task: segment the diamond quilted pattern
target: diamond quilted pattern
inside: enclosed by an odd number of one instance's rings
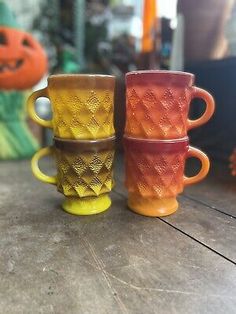
[[[114,150],[103,151],[96,153],[89,153],[89,152],[77,154],[73,153],[64,152],[60,150],[56,150],[56,156],[58,172],[58,190],[66,196],[77,196],[81,197],[90,196],[96,196],[105,193],[110,192],[112,188],[113,180],[113,168]]]
[[[126,176],[126,185],[130,193],[137,193],[144,197],[149,197],[166,198],[175,196],[183,190],[183,177],[185,161],[185,152],[173,153],[150,153],[140,152],[138,153],[128,149],[125,156]]]
[[[142,138],[165,139],[170,139],[184,137],[187,133],[187,120],[189,108],[189,104],[191,100],[191,87],[155,86],[150,84],[147,86],[133,86],[131,87],[127,86],[126,103],[126,122],[125,133],[129,136]]]
[[[113,90],[104,90],[100,89],[96,90],[77,90],[71,89],[70,92],[62,90],[50,91],[50,98],[53,105],[54,133],[57,137],[68,139],[95,139],[109,137],[114,135],[113,116]]]

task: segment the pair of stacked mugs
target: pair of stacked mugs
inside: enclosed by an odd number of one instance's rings
[[[54,146],[43,148],[35,154],[32,160],[32,170],[36,178],[44,182],[56,185],[59,192],[64,194],[65,200],[62,206],[65,211],[79,215],[84,215],[95,214],[104,211],[112,204],[108,193],[111,191],[113,184],[113,170],[114,149],[115,141],[113,119],[114,105],[113,101],[114,95],[115,77],[103,75],[51,75],[48,80],[48,86],[41,90],[35,92],[28,98],[28,112],[32,119],[43,127],[48,127],[53,129],[54,137]],[[35,101],[40,97],[45,97],[49,98],[52,109],[52,120],[48,121],[44,120],[38,116],[35,110]],[[57,172],[56,176],[49,176],[40,171],[38,163],[40,158],[54,153],[57,167]]]
[[[203,179],[207,174],[209,170],[209,161],[206,155],[198,149],[189,146],[189,140],[187,134],[188,130],[199,126],[207,122],[214,112],[214,101],[211,95],[204,90],[193,86],[194,82],[194,75],[183,72],[157,71],[137,71],[126,74],[126,123],[124,140],[125,156],[125,183],[128,190],[128,205],[130,209],[137,213],[147,216],[152,216],[156,217],[169,215],[176,211],[178,207],[178,203],[176,199],[177,195],[183,191],[184,186],[195,183]],[[188,118],[190,103],[193,98],[200,98],[204,100],[206,104],[206,109],[202,116],[194,121]],[[201,162],[201,168],[198,174],[192,177],[188,177],[184,175],[185,162],[188,157],[197,157]]]

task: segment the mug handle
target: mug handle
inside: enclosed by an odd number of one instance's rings
[[[35,122],[44,127],[52,128],[53,126],[52,120],[45,120],[39,117],[36,112],[35,109],[35,101],[40,97],[48,97],[47,86],[46,88],[33,92],[29,97],[27,101],[27,110],[29,115]]]
[[[187,158],[192,157],[194,157],[200,160],[201,164],[201,168],[198,174],[194,176],[190,177],[184,176],[184,186],[193,184],[198,182],[205,178],[209,171],[210,165],[209,159],[208,159],[207,155],[198,149],[190,146],[188,151],[187,154]]]
[[[41,158],[48,155],[52,155],[54,152],[54,151],[53,147],[46,147],[41,149],[33,156],[33,157],[31,161],[31,168],[34,175],[37,179],[45,183],[47,183],[55,185],[57,184],[57,176],[49,176],[43,173],[39,168],[39,167],[38,163]]]
[[[197,98],[203,99],[206,104],[206,108],[205,111],[201,117],[197,119],[193,120],[189,119],[187,121],[188,126],[188,130],[198,127],[206,123],[212,116],[215,110],[215,102],[213,98],[210,93],[209,93],[203,89],[199,88],[194,86],[193,89],[192,95],[192,99]]]

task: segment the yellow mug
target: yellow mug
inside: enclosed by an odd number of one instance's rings
[[[99,139],[113,136],[115,132],[113,124],[114,104],[114,95],[115,77],[107,75],[94,75],[73,74],[69,75],[53,75],[48,78],[48,85],[46,88],[33,92],[29,98],[27,104],[28,112],[30,116],[35,122],[44,127],[53,128],[54,136],[65,139]],[[52,120],[45,120],[39,117],[35,110],[35,101],[40,97],[48,97],[51,103],[53,116]]]
[[[111,200],[108,193],[111,191],[113,184],[113,167],[115,136],[101,140],[80,141],[74,140],[65,140],[58,138],[54,138],[54,146],[43,148],[36,153],[32,159],[31,165],[34,176],[38,179],[46,183],[57,185],[57,190],[63,194],[67,198],[62,205],[64,210],[70,213],[78,215],[90,215],[102,212],[109,208],[111,204]],[[48,176],[41,171],[38,164],[40,159],[45,156],[55,154],[57,170],[56,176]]]

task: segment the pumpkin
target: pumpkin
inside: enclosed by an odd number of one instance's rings
[[[47,58],[43,49],[36,39],[30,34],[21,30],[4,26],[0,26],[0,89],[12,89],[19,90],[31,88],[33,86],[41,79],[47,70]]]

